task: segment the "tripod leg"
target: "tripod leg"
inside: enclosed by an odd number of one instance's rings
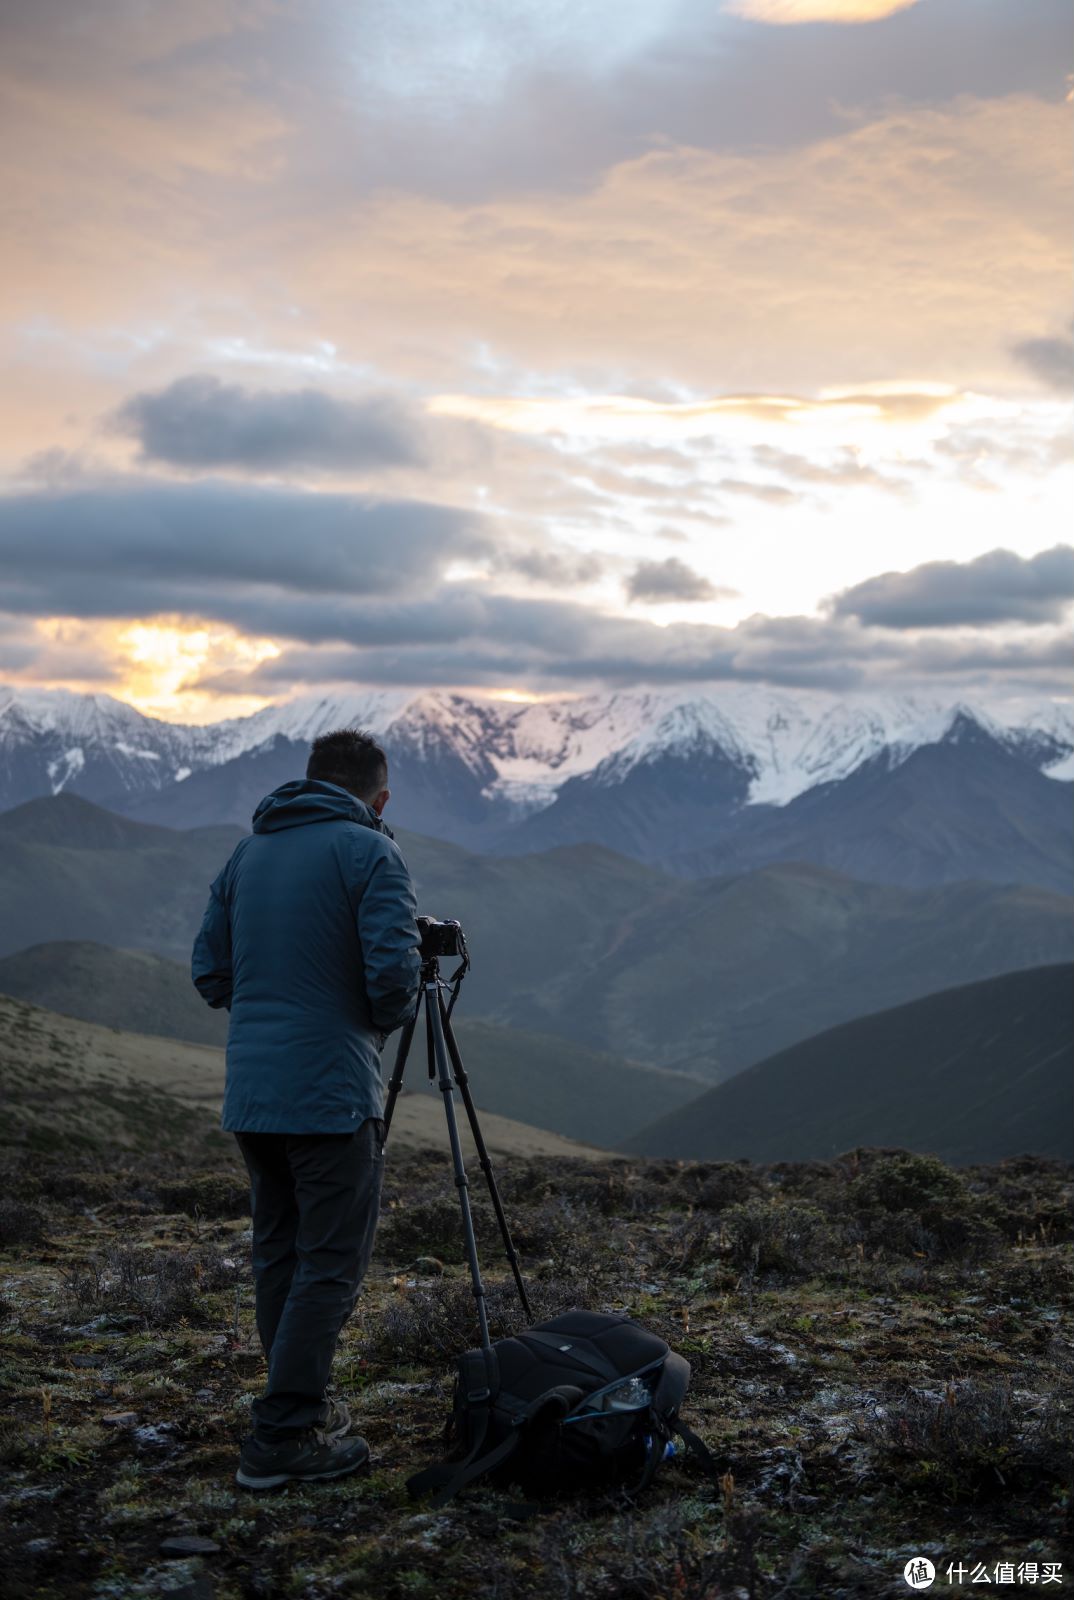
[[[415,1031],[424,991],[420,991],[413,1015],[404,1026],[400,1038],[395,1062],[384,1107],[385,1139],[390,1128],[395,1106],[402,1085],[405,1068]]]
[[[527,1319],[532,1322],[533,1315],[522,1276],[518,1256],[513,1244],[489,1157],[480,1128],[475,1107],[469,1087],[469,1082],[442,995],[438,993],[442,1029],[456,1080],[462,1096],[472,1134],[499,1226],[507,1258],[510,1264],[523,1310]]]
[[[433,979],[425,985],[426,1026],[431,1061],[435,1061],[440,1089],[442,1093],[456,1183],[458,1190],[463,1223],[466,1250],[477,1309],[482,1347],[487,1350],[491,1348],[485,1290],[482,1280],[468,1192],[468,1185],[455,1112],[451,1061],[446,1043],[442,1019],[438,979]]]

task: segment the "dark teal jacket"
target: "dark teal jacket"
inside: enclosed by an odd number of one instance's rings
[[[386,1035],[404,1022],[416,1006],[420,968],[415,894],[406,864],[391,835],[370,807],[336,784],[306,779],[285,783],[263,799],[254,814],[252,834],[241,840],[214,883],[192,958],[192,980],[210,1006],[230,1009],[223,1129],[281,1134],[353,1132],[366,1118],[382,1116],[383,1094],[380,1054]]]

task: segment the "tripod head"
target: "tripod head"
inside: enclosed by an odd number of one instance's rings
[[[423,988],[430,983],[445,982],[452,992],[448,1008],[449,1017],[457,997],[462,980],[471,965],[467,943],[460,922],[454,919],[442,921],[420,915],[416,920],[421,938],[419,953],[421,960],[421,981]],[[444,956],[460,956],[462,962],[450,979],[441,980],[438,961]]]

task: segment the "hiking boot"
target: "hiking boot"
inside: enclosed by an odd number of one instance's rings
[[[325,1414],[317,1424],[317,1428],[329,1441],[342,1439],[349,1434],[353,1424],[347,1404],[341,1399],[331,1394],[325,1394]]]
[[[365,1440],[356,1435],[329,1438],[320,1428],[306,1430],[296,1437],[273,1444],[263,1443],[252,1436],[246,1440],[242,1448],[236,1482],[243,1487],[256,1490],[268,1490],[292,1481],[314,1482],[335,1479],[360,1470],[368,1464],[369,1450]]]

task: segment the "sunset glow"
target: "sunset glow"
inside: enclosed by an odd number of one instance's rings
[[[247,670],[279,656],[281,648],[270,640],[249,638],[232,629],[211,625],[193,626],[178,619],[173,622],[134,622],[115,631],[115,645],[122,665],[118,691],[122,698],[149,714],[173,719],[180,713],[189,721],[209,720],[220,715],[219,694],[198,695],[196,683],[209,670],[216,674]],[[229,710],[232,715],[246,714],[267,702],[262,697],[238,696]]]
[[[860,24],[878,21],[917,4],[919,0],[732,0],[730,10],[736,15],[752,21],[781,25],[791,25],[822,22],[846,24]]]
[[[168,719],[207,721],[327,687],[481,690],[518,704],[612,686],[746,681],[847,691],[949,685],[996,697],[1063,692],[1062,640],[1073,596],[1040,597],[1049,552],[1069,543],[1072,402],[1070,97],[1061,7],[929,0],[715,0],[710,4],[412,4],[99,4],[12,8],[0,27],[0,72],[12,109],[0,159],[9,219],[0,338],[8,379],[0,441],[0,683],[105,690]],[[848,593],[896,578],[930,596],[926,626],[857,613]]]

